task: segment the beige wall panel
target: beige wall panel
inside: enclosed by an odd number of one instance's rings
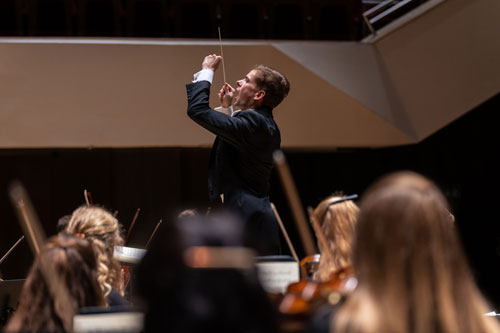
[[[404,110],[417,132],[418,139],[422,139],[433,133],[496,94],[500,92],[500,0],[448,0],[406,23],[374,42],[379,52],[387,74],[403,105]]]
[[[0,40],[0,148],[48,147],[118,147],[171,146],[194,147],[211,145],[213,136],[186,117],[186,97],[184,84],[192,79],[193,72],[198,70],[203,56],[210,53],[219,53],[219,44],[211,42],[179,41],[89,40]],[[291,94],[276,111],[276,117],[282,131],[283,147],[322,148],[369,146],[382,146],[411,143],[415,141],[377,115],[276,49],[271,43],[231,42],[224,45],[225,63],[228,81],[233,83],[244,75],[253,64],[263,63],[281,70],[289,77],[292,87]],[[216,93],[222,82],[222,73],[217,73],[212,92],[213,106],[217,106]]]

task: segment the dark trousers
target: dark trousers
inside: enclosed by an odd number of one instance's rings
[[[269,198],[267,197],[258,197],[243,191],[232,194],[226,194],[224,198],[224,207],[236,214],[244,221],[245,225],[244,238],[245,246],[251,247],[257,251],[259,255],[277,255],[281,254],[280,244],[279,227],[278,223],[271,208]]]

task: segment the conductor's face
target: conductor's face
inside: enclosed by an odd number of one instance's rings
[[[243,110],[258,107],[262,103],[262,99],[265,94],[263,90],[259,89],[257,85],[255,80],[256,76],[256,70],[252,70],[242,79],[237,82],[237,89],[238,94],[235,99],[234,104],[235,107]]]

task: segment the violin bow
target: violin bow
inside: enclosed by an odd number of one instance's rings
[[[140,212],[140,208],[138,208],[134,216],[130,226],[127,232],[127,234],[125,240],[125,244],[126,244],[130,236],[132,230],[134,226]]]
[[[148,248],[150,243],[153,238],[159,227],[162,222],[162,219],[160,219],[153,231],[147,243],[146,244],[146,249]]]
[[[24,234],[27,238],[28,243],[35,257],[39,254],[41,248],[45,242],[45,235],[34,210],[30,200],[23,186],[19,182],[15,182],[10,185],[9,192],[11,201],[14,206]]]
[[[0,260],[0,264],[2,264],[10,254],[18,245],[24,238],[24,235],[22,235],[16,242],[4,255]]]
[[[292,243],[289,237],[285,227],[282,221],[274,204],[271,201],[271,207],[276,218],[279,224],[281,230],[287,242],[289,248],[294,258],[297,262],[300,262]]]
[[[328,242],[325,236],[320,227],[318,222],[313,213],[313,209],[310,207],[308,207],[309,218],[319,243],[320,243],[325,252],[320,254],[327,256],[329,260],[329,262],[334,262],[334,254],[332,253],[332,249],[328,246]]]
[[[127,232],[124,243],[127,244],[129,237],[137,219],[140,211],[140,208],[138,208],[134,216],[130,226]],[[127,287],[130,281],[130,277],[125,283],[123,289],[125,290]],[[114,216],[117,217],[115,216],[119,213],[116,210]]]
[[[45,242],[46,238],[30,199],[26,191],[20,182],[16,181],[9,186],[9,194],[11,201],[15,208],[22,228],[27,238],[29,244],[35,257],[39,256],[42,247]],[[62,318],[63,324],[67,331],[72,331],[71,323],[73,318],[68,317],[65,309],[72,309],[72,304],[70,295],[64,282],[58,275],[53,267],[53,263],[48,261],[44,256],[40,257],[41,263],[40,267],[43,277],[52,296],[61,301],[56,306],[60,307],[61,313],[67,318]]]
[[[273,154],[273,159],[277,167],[277,170],[293,213],[306,254],[311,255],[317,253],[311,232],[308,226],[306,218],[294,183],[284,155],[281,150],[276,150]]]
[[[91,206],[89,205],[93,204],[91,194],[92,193],[88,192],[85,188],[84,191],[84,198],[87,205],[87,206]]]

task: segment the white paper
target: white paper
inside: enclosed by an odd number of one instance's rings
[[[285,293],[287,286],[292,283],[299,281],[300,275],[299,266],[297,262],[282,262],[279,261],[275,262],[261,262],[256,264],[258,272],[259,279],[263,287],[267,292],[276,293]]]
[[[118,260],[119,261],[127,263],[136,264],[140,262],[140,261],[144,256],[147,250],[135,248],[119,246],[115,246],[114,251],[114,258]]]
[[[138,333],[142,331],[143,327],[143,313],[137,312],[116,312],[114,313],[107,313],[91,314],[75,315],[73,319],[73,333],[106,332]]]

